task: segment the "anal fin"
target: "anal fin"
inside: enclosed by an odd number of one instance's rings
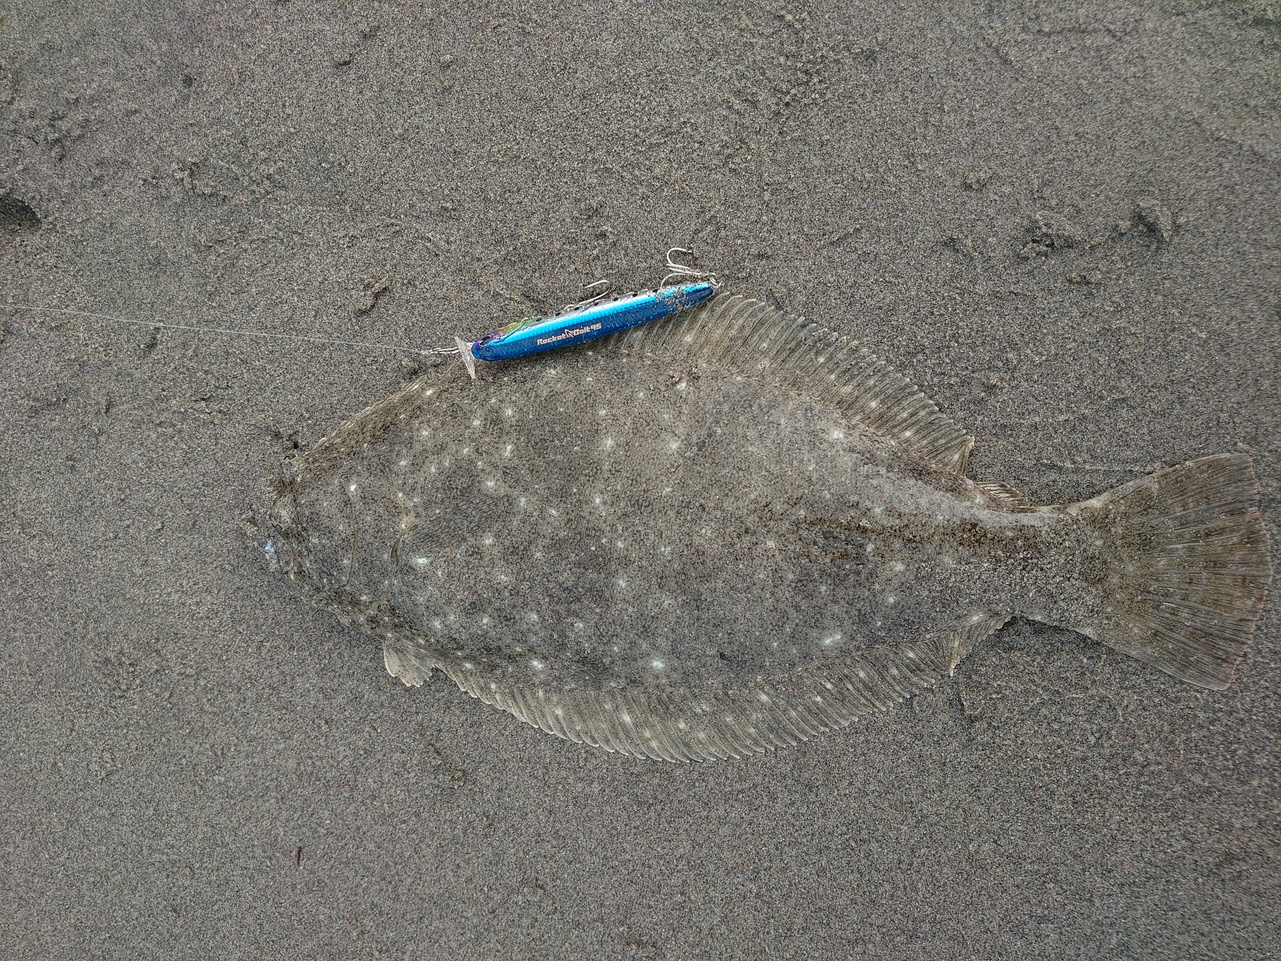
[[[933,685],[943,673],[943,651],[933,642],[884,646],[861,658],[759,678],[740,687],[715,684],[697,689],[637,685],[606,689],[552,688],[480,677],[444,659],[439,666],[465,692],[553,735],[627,755],[682,762],[749,756],[808,739],[824,731],[848,725],[861,715],[886,709]]]

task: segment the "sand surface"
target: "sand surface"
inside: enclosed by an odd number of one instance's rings
[[[577,299],[577,285],[607,275],[620,289],[653,286],[667,246],[692,246],[726,285],[861,336],[979,438],[972,475],[1017,486],[1039,503],[1082,498],[1166,464],[1231,449],[1255,455],[1269,530],[1277,543],[1281,332],[1281,26],[1274,4],[683,4],[564,5],[259,2],[0,2],[0,305],[40,304],[170,323],[428,346]],[[1270,605],[1232,689],[1201,692],[1071,633],[1017,621],[979,649],[953,678],[897,709],[787,751],[738,762],[682,767],[623,758],[545,736],[437,681],[413,692],[386,675],[378,647],[305,602],[256,552],[241,519],[261,509],[284,455],[402,384],[422,363],[382,350],[219,337],[0,309],[0,958],[1273,958],[1279,956],[1278,614]]]

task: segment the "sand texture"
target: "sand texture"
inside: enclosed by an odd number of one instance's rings
[[[858,335],[978,438],[970,475],[1011,485],[1039,504],[1082,499],[1170,464],[1232,450],[1253,456],[1274,545],[1281,443],[1281,24],[1274,4],[666,4],[578,5],[261,2],[0,2],[0,958],[1279,958],[1281,801],[1277,612],[1272,602],[1228,691],[1201,691],[1074,634],[1018,620],[978,647],[954,677],[844,731],[752,759],[686,766],[626,758],[552,738],[469,698],[440,677],[413,691],[387,675],[379,647],[307,601],[270,567],[246,530],[268,509],[282,460],[437,362],[370,348],[156,330],[18,308],[35,304],[167,323],[399,345],[441,345],[580,298],[579,285],[607,275],[620,290],[655,285],[668,246],[691,246],[730,290]]]

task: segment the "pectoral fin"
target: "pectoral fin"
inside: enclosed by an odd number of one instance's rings
[[[422,654],[395,640],[387,639],[384,648],[384,660],[387,671],[393,676],[399,678],[407,686],[420,687],[429,678],[433,665]]]
[[[957,667],[962,660],[969,655],[977,644],[997,631],[1010,619],[1011,615],[1003,612],[977,612],[967,616],[958,626],[949,644],[950,652],[948,662],[949,675],[954,675]]]

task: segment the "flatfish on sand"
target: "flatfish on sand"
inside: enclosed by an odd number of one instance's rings
[[[422,377],[364,411],[289,464],[268,524],[271,550],[292,579],[382,643],[388,671],[417,686],[436,668],[470,694],[554,735],[631,755],[685,761],[748,755],[802,740],[904,699],[952,671],[974,646],[1015,615],[1069,628],[1199,686],[1224,688],[1249,644],[1271,574],[1251,461],[1240,453],[1206,457],[1142,478],[1081,503],[1035,508],[1005,486],[976,483],[965,475],[972,439],[908,382],[849,339],[746,298],[721,296],[692,311],[567,351],[483,367],[474,382],[461,370]]]

